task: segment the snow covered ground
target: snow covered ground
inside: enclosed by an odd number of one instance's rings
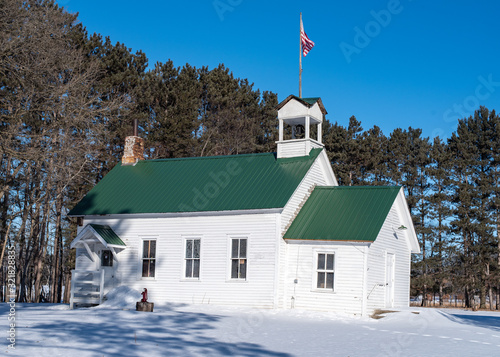
[[[462,310],[410,308],[406,310],[387,314],[382,319],[360,318],[329,313],[294,310],[265,310],[207,305],[188,305],[172,304],[156,306],[153,313],[135,312],[135,303],[140,295],[122,290],[117,292],[104,304],[98,307],[69,310],[68,305],[43,304],[16,304],[15,311],[16,325],[15,350],[8,348],[10,343],[7,339],[9,304],[0,304],[0,328],[3,334],[0,347],[0,355],[11,356],[176,356],[415,356],[464,356],[469,355],[500,356],[500,312],[471,312]]]

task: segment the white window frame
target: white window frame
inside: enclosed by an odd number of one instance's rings
[[[157,270],[158,264],[158,241],[159,241],[157,236],[142,236],[144,237],[140,237],[140,246],[138,250],[139,252],[139,257],[138,255],[139,260],[138,265],[139,266],[138,271],[138,276],[139,280],[156,280],[158,276],[158,268]],[[144,242],[146,241],[155,241],[155,258],[154,256],[155,264],[155,273],[153,277],[143,277],[143,260],[144,260],[143,256]]]
[[[183,238],[183,243],[182,248],[183,246],[182,257],[182,270],[181,268],[182,273],[181,280],[186,281],[200,281],[202,272],[201,264],[202,260],[202,236],[187,236]],[[187,241],[193,241],[197,240],[200,242],[199,255],[199,259],[198,257],[199,263],[199,270],[198,277],[187,277],[186,274],[187,273],[186,268],[187,264],[187,260],[195,260],[196,258],[191,258],[186,257],[187,249]]]
[[[228,235],[227,264],[227,282],[249,282],[249,245],[250,239],[249,235]],[[245,274],[245,278],[232,278],[232,263],[234,258],[232,258],[232,245],[233,239],[239,239],[237,240],[246,239],[246,254],[245,258],[236,258],[239,259],[245,259],[246,263]]]
[[[313,250],[313,254],[314,254],[313,258],[312,277],[312,291],[318,292],[329,293],[334,293],[337,291],[336,287],[337,277],[336,279],[337,270],[337,266],[338,254],[337,250],[330,250],[319,249]],[[318,273],[323,272],[327,273],[329,272],[333,273],[333,288],[318,288]],[[318,269],[318,262],[320,254],[325,254],[325,270]],[[333,255],[334,259],[333,264],[333,270],[326,269],[327,255]]]

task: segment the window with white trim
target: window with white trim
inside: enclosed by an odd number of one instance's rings
[[[316,288],[318,289],[333,290],[334,288],[335,258],[334,253],[317,253],[317,267],[316,271],[317,279],[317,283]]]
[[[111,250],[102,250],[101,253],[101,266],[106,267],[112,267],[113,265],[113,256]]]
[[[246,280],[247,272],[247,238],[231,238],[231,279],[237,279]]]
[[[155,278],[156,253],[156,240],[143,240],[142,261],[142,277],[148,277]]]
[[[185,239],[185,278],[194,278],[199,279],[200,275],[200,255],[201,241],[198,237],[198,239]]]

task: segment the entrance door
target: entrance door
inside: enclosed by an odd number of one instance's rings
[[[385,286],[386,290],[386,297],[385,301],[386,303],[386,307],[391,308],[394,306],[394,275],[395,255],[391,253],[387,253],[386,258],[386,282]]]
[[[116,287],[116,263],[112,254],[111,250],[102,247],[98,252],[100,263],[99,271],[101,268],[104,272],[104,294]]]

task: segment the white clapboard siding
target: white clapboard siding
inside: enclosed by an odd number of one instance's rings
[[[96,217],[91,220],[87,219],[85,223],[105,224],[110,226],[125,243],[127,248],[118,252],[118,267],[116,273],[119,285],[127,285],[141,292],[144,287],[148,289],[149,300],[153,302],[171,302],[231,304],[271,308],[275,307],[274,303],[276,274],[277,250],[278,239],[276,226],[278,221],[278,213],[227,215],[179,217],[117,219]],[[248,264],[246,281],[232,281],[230,277],[229,246],[231,237],[248,237]],[[184,238],[201,238],[201,262],[200,279],[191,280],[183,278],[184,258]],[[157,239],[156,264],[156,279],[142,279],[141,274],[141,261],[140,257],[142,238]]]
[[[278,143],[278,152],[277,154],[279,158],[297,157],[304,156],[308,155],[311,149],[316,148],[321,148],[325,146],[316,141],[312,139],[294,139],[290,140],[282,141]]]
[[[314,186],[325,186],[327,181],[324,171],[322,170],[320,161],[317,159],[313,164],[304,178],[297,188],[294,193],[285,206],[281,214],[281,229],[283,234],[284,232],[298,212],[299,205],[300,205],[309,197],[311,190]]]
[[[313,164],[304,178],[282,211],[280,220],[281,226],[280,228],[282,237],[287,228],[295,217],[301,205],[306,201],[315,185],[324,185],[328,182],[325,171],[322,169],[320,160],[317,159]],[[287,271],[286,265],[287,257],[287,248],[284,240],[280,238],[279,255],[279,261],[280,267],[278,289],[278,306],[284,307],[284,297],[285,275]]]
[[[397,229],[401,224],[399,203],[396,201],[391,209],[375,242],[369,247],[368,251],[367,294],[369,295],[367,301],[367,308],[369,313],[376,309],[390,307],[386,301],[386,257],[388,253],[395,255],[394,278],[394,308],[409,306],[410,270],[410,249],[408,241],[408,232]]]
[[[285,308],[298,308],[340,312],[360,315],[362,311],[363,285],[363,278],[365,246],[358,243],[344,243],[330,242],[288,241],[288,259],[285,289]],[[335,259],[334,290],[316,289],[316,256],[318,252],[335,253]]]

